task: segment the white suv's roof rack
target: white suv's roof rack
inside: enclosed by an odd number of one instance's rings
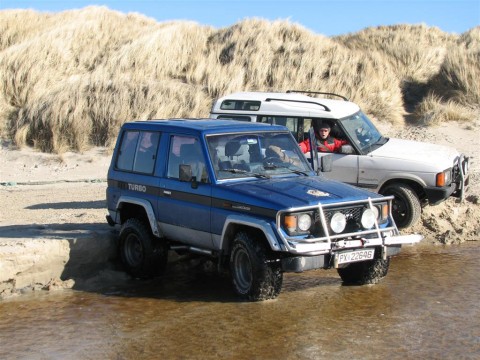
[[[271,98],[266,98],[265,101],[267,102],[276,101],[289,102],[302,103],[315,104],[320,106],[324,108],[325,111],[329,112],[331,111],[330,108],[323,104],[318,102],[311,101],[297,100],[289,99]]]
[[[286,93],[303,93],[307,94],[326,95],[338,97],[344,100],[344,101],[348,101],[350,100],[346,97],[345,96],[334,93],[326,92],[311,91],[305,90],[287,90]]]

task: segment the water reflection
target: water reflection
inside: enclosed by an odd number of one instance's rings
[[[67,358],[71,359],[100,358],[137,359],[141,358],[198,359],[213,358],[260,359],[377,358],[478,358],[480,354],[479,299],[478,281],[480,245],[468,244],[460,246],[407,248],[391,262],[389,275],[378,285],[343,287],[335,270],[310,272],[286,275],[284,288],[278,299],[259,303],[240,302],[233,294],[228,279],[209,272],[192,269],[169,274],[166,278],[149,282],[132,280],[121,286],[105,288],[97,292],[73,291],[33,294],[0,302],[0,358],[23,358],[34,359]]]

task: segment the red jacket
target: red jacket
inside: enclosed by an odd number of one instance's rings
[[[317,147],[318,151],[323,152],[336,152],[340,149],[342,145],[348,144],[347,140],[342,140],[334,138],[330,136],[325,140],[323,140],[316,138]],[[303,153],[306,153],[310,151],[310,143],[309,139],[305,139],[307,140],[302,141],[299,145]]]

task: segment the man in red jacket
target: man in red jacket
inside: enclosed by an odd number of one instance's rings
[[[339,151],[342,145],[349,144],[346,140],[337,139],[331,136],[330,135],[331,126],[325,122],[319,125],[316,129],[315,134],[318,151],[323,152],[335,152]],[[303,153],[306,153],[310,151],[310,143],[309,138],[299,143],[299,145]]]

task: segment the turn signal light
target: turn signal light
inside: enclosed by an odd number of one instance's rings
[[[436,176],[436,186],[441,187],[445,186],[446,184],[446,179],[445,172],[441,172],[443,173],[438,173]]]
[[[285,227],[289,230],[287,231],[293,232],[296,230],[297,226],[297,217],[292,215],[287,215],[289,216],[285,216],[284,221]]]
[[[382,204],[382,215],[381,220],[384,220],[388,218],[389,211],[389,207],[388,204],[384,204],[383,206]]]

